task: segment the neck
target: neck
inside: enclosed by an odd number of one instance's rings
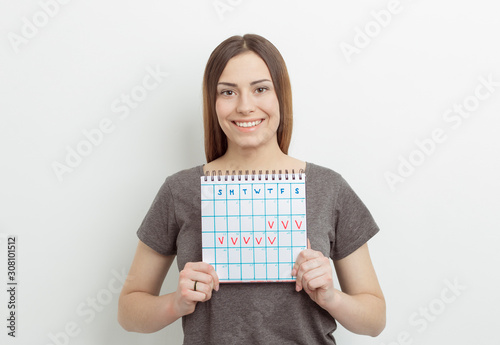
[[[239,147],[235,147],[229,146],[227,152],[221,158],[220,163],[224,166],[226,170],[234,171],[257,170],[277,170],[282,169],[288,156],[282,152],[277,143],[276,144],[265,148],[253,148],[247,149]]]

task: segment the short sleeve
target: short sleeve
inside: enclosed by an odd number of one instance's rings
[[[163,255],[175,255],[177,251],[176,245],[176,241],[179,230],[176,220],[175,213],[175,206],[171,191],[169,187],[167,179],[161,187],[144,219],[137,232],[138,238],[155,251]]]
[[[339,192],[334,211],[335,225],[335,241],[331,249],[330,257],[334,260],[339,260],[347,256],[352,253],[364,244],[378,232],[379,228],[375,222],[371,214],[365,205],[344,179],[341,176],[339,180]]]

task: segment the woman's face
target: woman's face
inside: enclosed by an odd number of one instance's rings
[[[240,148],[246,149],[266,147],[268,145],[277,145],[277,129],[280,122],[279,105],[278,100],[268,68],[264,61],[256,54],[252,52],[246,52],[232,58],[227,64],[221,75],[217,86],[216,111],[219,123],[228,140],[228,149],[235,145]]]

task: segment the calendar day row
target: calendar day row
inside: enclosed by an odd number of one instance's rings
[[[284,184],[276,183],[274,184],[241,184],[229,185],[201,185],[201,196],[202,200],[215,200],[238,199],[262,199],[266,198],[277,199],[305,198],[305,183],[296,183]]]
[[[244,264],[263,263],[267,264],[294,263],[298,255],[305,248],[293,247],[295,248],[287,247],[279,248],[251,248],[219,249],[203,249],[203,261],[212,265],[219,264]]]
[[[234,217],[202,217],[202,232],[209,232],[232,231],[242,232],[263,231],[287,231],[306,230],[306,219],[305,215],[297,215],[295,216],[256,216]]]
[[[281,214],[306,214],[306,199],[285,199],[283,200],[229,200],[225,201],[219,200],[214,201],[202,200],[201,205],[202,216],[225,215],[263,215],[272,214],[276,215]]]
[[[296,280],[291,274],[293,267],[293,263],[285,263],[281,264],[268,264],[270,265],[262,264],[218,264],[214,266],[220,281],[225,283],[238,282],[292,282]]]
[[[293,231],[289,232],[274,232],[233,233],[202,233],[203,248],[275,248],[279,248],[283,247],[292,248],[299,247],[303,249],[306,247],[307,239],[306,231]]]

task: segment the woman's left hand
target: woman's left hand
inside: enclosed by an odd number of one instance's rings
[[[332,274],[332,269],[330,263],[329,258],[324,256],[321,252],[313,250],[311,248],[309,240],[308,241],[308,249],[302,251],[298,256],[292,271],[292,276],[296,276],[296,291],[301,291],[302,289],[319,305],[324,308],[333,301],[335,293]]]

